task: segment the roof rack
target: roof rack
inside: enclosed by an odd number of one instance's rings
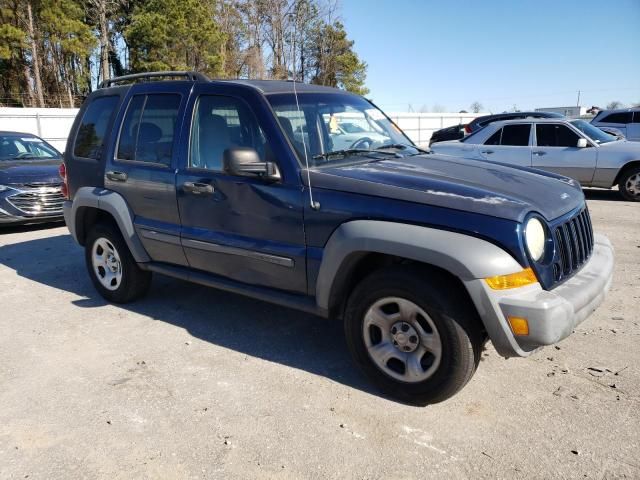
[[[105,88],[126,82],[133,83],[139,80],[143,81],[171,77],[180,77],[190,81],[211,81],[208,77],[202,73],[193,71],[166,71],[162,72],[146,72],[127,75],[111,78],[101,82],[99,88]]]

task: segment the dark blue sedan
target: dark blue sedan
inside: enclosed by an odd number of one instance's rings
[[[61,180],[58,170],[62,162],[61,155],[54,147],[35,135],[23,133],[0,131],[0,225],[17,223],[26,224],[58,220],[62,219],[62,205],[64,198],[61,189]]]

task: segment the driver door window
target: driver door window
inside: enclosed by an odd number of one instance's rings
[[[563,124],[537,124],[536,128],[537,146],[544,147],[576,147],[578,141],[581,137]]]
[[[189,164],[189,168],[204,169],[216,171],[223,171],[223,154],[226,149],[236,147],[251,147],[257,151],[263,162],[268,155],[268,149],[265,137],[253,114],[243,102],[234,98],[214,95],[203,95],[198,99],[194,114],[191,134]]]

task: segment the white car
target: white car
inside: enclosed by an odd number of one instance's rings
[[[460,140],[434,143],[431,147],[433,152],[541,169],[576,179],[584,186],[608,188],[618,185],[623,198],[633,201],[640,201],[640,143],[617,139],[583,120],[549,119],[525,119],[496,122]]]
[[[621,132],[625,136],[627,140],[634,141],[640,141],[640,107],[628,109],[606,110],[601,111],[591,120],[591,124],[600,128],[614,128]]]

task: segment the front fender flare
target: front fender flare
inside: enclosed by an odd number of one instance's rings
[[[449,272],[463,281],[518,272],[523,268],[511,255],[501,248],[487,241],[464,234],[426,227],[385,221],[367,220],[355,220],[343,224],[334,231],[325,246],[316,285],[316,301],[319,308],[328,312],[330,305],[330,301],[336,287],[334,282],[349,256],[360,253],[381,253],[426,263],[439,267]]]

